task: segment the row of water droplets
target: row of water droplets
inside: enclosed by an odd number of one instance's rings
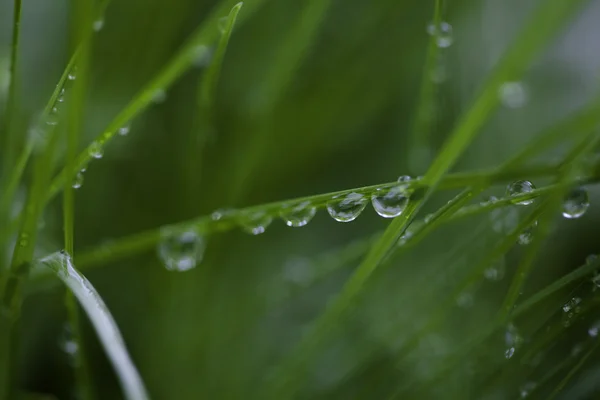
[[[576,219],[582,217],[586,212],[590,205],[588,192],[584,187],[578,187],[571,190],[565,197],[562,204],[562,214],[565,219]],[[535,186],[532,182],[525,180],[518,180],[508,185],[506,192],[507,196],[516,196],[534,192]],[[532,240],[534,231],[538,224],[535,220],[531,225],[522,231],[518,238],[518,243],[524,245],[529,244]],[[516,205],[525,206],[533,204],[535,200],[533,198],[514,202]],[[489,201],[495,201],[495,198],[491,200]]]
[[[184,232],[174,232],[167,229],[162,233],[163,239],[158,246],[158,254],[167,269],[173,271],[186,271],[195,267],[202,259],[206,245],[204,237],[195,229],[191,229]],[[406,176],[401,176],[398,180],[399,184],[389,188],[379,188],[371,196],[371,204],[378,215],[385,218],[393,218],[401,215],[409,202],[410,192],[408,185],[412,178]],[[350,222],[355,220],[365,209],[369,199],[363,194],[352,192],[352,193],[334,196],[326,204],[327,213],[337,222]],[[211,216],[212,221],[220,221],[228,217],[236,219],[243,230],[251,234],[256,235],[264,233],[274,220],[273,214],[267,211],[259,211],[241,215],[232,210],[217,210]],[[288,227],[304,227],[315,217],[317,210],[317,206],[309,201],[304,201],[297,204],[284,205],[278,213],[280,217]]]

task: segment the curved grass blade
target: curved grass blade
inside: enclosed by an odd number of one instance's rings
[[[176,80],[194,63],[197,57],[197,47],[206,43],[211,43],[215,40],[218,33],[214,28],[219,18],[230,11],[232,1],[225,1],[212,13],[190,37],[183,47],[155,78],[150,81],[109,124],[101,134],[85,149],[77,156],[75,164],[75,171],[82,169],[88,164],[92,157],[90,151],[99,147],[104,148],[113,138],[119,129],[145,110],[147,106],[151,104],[157,91],[164,90],[170,86]],[[54,197],[62,188],[65,182],[73,178],[73,173],[63,169],[53,181],[46,197],[47,201]],[[245,8],[245,12],[240,15],[239,19],[248,18],[266,0],[255,0]]]
[[[117,325],[101,297],[89,281],[80,273],[76,270],[69,255],[61,252],[53,254],[36,262],[36,265],[50,268],[74,294],[87,314],[96,331],[105,351],[113,366],[118,377],[126,399],[131,400],[145,400],[149,398],[143,382],[128,353],[123,339]]]

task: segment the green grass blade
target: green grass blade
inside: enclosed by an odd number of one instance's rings
[[[141,378],[126,349],[125,344],[117,325],[101,297],[89,281],[76,270],[68,254],[60,253],[55,253],[37,262],[37,264],[51,269],[65,284],[74,294],[87,314],[119,379],[126,399],[131,400],[144,400],[149,398]]]
[[[151,104],[157,91],[165,90],[187,70],[192,66],[197,57],[197,49],[199,45],[213,42],[216,38],[218,33],[215,27],[219,18],[230,11],[232,1],[226,1],[217,7],[206,20],[190,37],[183,47],[155,78],[150,81],[109,124],[101,134],[97,136],[96,140],[85,149],[77,156],[75,166],[77,171],[85,167],[91,159],[90,151],[98,147],[104,148],[114,137],[117,133],[118,129],[127,124]],[[64,182],[73,178],[71,174],[64,168],[53,181],[46,198],[48,201],[52,198],[62,189]],[[238,19],[248,18],[266,0],[255,0],[245,7],[245,12],[239,15]]]
[[[575,364],[563,379],[562,379],[548,398],[548,400],[554,399],[564,388],[567,384],[577,373],[583,366],[589,358],[597,349],[600,344],[597,340],[593,344],[588,351],[584,353],[576,365]]]
[[[549,0],[540,5],[512,46],[508,50],[484,85],[482,90],[473,105],[461,119],[444,146],[441,152],[435,160],[426,175],[426,179],[433,187],[455,163],[463,152],[475,137],[479,130],[499,103],[498,91],[503,82],[517,80],[528,66],[533,58],[547,43],[549,38],[553,36],[569,18],[586,0]]]
[[[418,104],[414,116],[413,126],[411,131],[409,151],[408,157],[411,169],[414,173],[420,173],[422,169],[421,165],[428,165],[431,160],[432,145],[431,140],[431,136],[433,125],[433,120],[436,110],[437,83],[433,81],[432,76],[438,66],[439,60],[441,53],[440,48],[437,43],[439,37],[435,34],[431,34],[427,49],[426,59],[421,80]],[[442,18],[442,0],[435,0],[433,22],[434,26],[439,29]]]

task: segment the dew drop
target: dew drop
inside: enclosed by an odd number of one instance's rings
[[[521,82],[505,82],[499,87],[498,95],[503,105],[508,108],[518,108],[523,107],[527,103],[528,99],[527,91]]]
[[[77,189],[79,189],[82,185],[84,181],[84,176],[82,172],[78,172],[75,177],[72,183],[72,188]]]
[[[453,30],[452,25],[447,22],[440,22],[438,27],[434,22],[430,22],[427,27],[427,33],[432,36],[436,36],[436,43],[438,47],[443,48],[447,48],[452,45],[454,40],[453,35]]]
[[[335,196],[331,201],[327,203],[327,211],[333,219],[339,222],[350,222],[355,220],[365,208],[368,200],[361,194],[353,192],[347,195]]]
[[[226,32],[228,24],[228,17],[221,17],[218,21],[218,28],[220,33],[223,34]]]
[[[75,65],[68,74],[67,79],[73,81],[76,79],[77,72],[77,68]]]
[[[399,177],[397,181],[402,183],[406,183],[411,181],[412,180],[411,176],[405,175],[403,175]]]
[[[272,221],[272,217],[264,212],[259,212],[246,217],[241,221],[242,228],[247,232],[256,235],[264,233]]]
[[[484,271],[484,276],[487,280],[492,281],[498,281],[502,280],[505,274],[505,267],[503,259],[499,259]]]
[[[167,270],[180,272],[187,271],[197,266],[201,261],[203,257],[206,245],[203,237],[193,230],[174,235],[167,230],[162,233],[164,238],[159,244],[157,249],[159,257]]]
[[[588,329],[588,335],[591,337],[596,338],[598,335],[600,331],[600,321],[597,321],[591,325]]]
[[[299,204],[290,208],[285,209],[280,212],[280,216],[287,226],[294,227],[302,227],[308,224],[316,214],[316,208],[312,206],[310,202],[303,202]]]
[[[532,192],[535,188],[535,186],[532,182],[525,180],[520,180],[512,183],[507,186],[506,192],[507,196],[515,196]],[[524,200],[514,202],[515,204],[520,205],[529,205],[533,203],[535,199],[530,199]]]
[[[89,147],[88,151],[90,156],[96,159],[101,159],[103,156],[103,150],[102,145],[98,142],[93,142]]]
[[[405,209],[409,202],[409,196],[404,185],[388,188],[383,188],[377,189],[375,193],[372,196],[371,201],[374,209],[379,216],[386,218],[393,218],[399,216]]]
[[[194,50],[193,59],[193,63],[195,67],[205,67],[209,65],[212,59],[212,49],[205,45],[198,45]]]
[[[29,243],[29,234],[25,233],[23,233],[19,236],[18,245],[21,247],[26,247]]]
[[[563,204],[563,209],[562,214],[564,218],[570,219],[574,219],[579,218],[585,214],[590,205],[589,200],[588,192],[583,188],[578,188],[571,191],[565,198]]]
[[[64,102],[65,96],[65,90],[63,87],[59,93],[56,99],[56,101],[60,103]]]
[[[218,221],[229,215],[233,213],[233,210],[229,209],[217,209],[219,210],[215,210],[211,215],[211,219],[214,221]]]
[[[537,227],[537,221],[535,221],[532,225],[527,228],[524,229],[519,235],[517,239],[517,243],[521,245],[527,245],[531,243],[533,239],[534,235],[535,228]]]
[[[581,311],[580,303],[583,301],[580,297],[574,297],[562,306],[563,315],[562,318],[562,322],[563,326],[567,327],[571,325],[573,321]]]
[[[506,359],[508,359],[512,358],[515,352],[515,348],[513,347],[508,347],[510,348],[506,349],[504,355]]]
[[[72,330],[70,324],[66,323],[63,327],[62,331],[59,338],[59,345],[60,349],[68,355],[72,357],[78,352],[79,348],[78,343],[74,339]]]
[[[535,382],[528,382],[521,386],[521,387],[519,391],[520,395],[520,398],[526,398],[536,389],[537,385]]]
[[[46,118],[46,124],[50,126],[55,126],[57,125],[59,121],[59,116],[57,107],[53,107]]]
[[[93,23],[93,29],[95,32],[99,32],[104,26],[104,19],[102,18],[97,18]]]
[[[117,130],[118,134],[122,136],[126,136],[130,131],[130,126],[128,125],[124,125]]]

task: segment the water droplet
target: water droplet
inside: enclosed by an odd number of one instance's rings
[[[377,189],[375,193],[372,196],[371,201],[374,209],[379,216],[386,218],[393,218],[399,216],[405,209],[409,202],[409,197],[405,185],[388,188],[383,188]]]
[[[508,347],[510,348],[506,349],[504,355],[506,359],[508,359],[512,358],[515,352],[515,348],[513,347]]]
[[[211,219],[214,221],[218,221],[225,217],[229,216],[233,213],[233,209],[228,209],[222,208],[224,209],[219,209],[214,211],[211,215]]]
[[[452,25],[447,22],[440,22],[438,27],[434,22],[428,23],[427,30],[428,34],[436,37],[436,43],[438,47],[442,48],[446,48],[452,45],[454,40],[453,35],[453,30]]]
[[[25,233],[23,233],[19,236],[18,245],[21,247],[26,247],[29,243],[29,234]]]
[[[96,159],[99,159],[103,157],[103,150],[102,145],[98,142],[94,142],[89,146],[88,151],[90,156]]]
[[[521,245],[527,245],[531,243],[533,239],[534,235],[535,228],[536,228],[538,224],[536,220],[532,225],[527,228],[524,229],[519,235],[517,239],[517,243]]]
[[[505,268],[504,259],[499,259],[484,271],[484,277],[491,281],[499,281],[503,279],[505,272]]]
[[[571,191],[565,198],[563,204],[563,210],[562,214],[565,218],[570,219],[575,219],[580,217],[584,215],[590,205],[589,200],[588,192],[583,188],[578,188]]]
[[[64,102],[65,96],[65,90],[63,87],[59,93],[56,99],[56,101],[60,103]]]
[[[206,245],[203,237],[199,235],[196,231],[192,230],[177,234],[174,234],[167,229],[162,233],[164,238],[158,246],[157,250],[159,256],[167,270],[172,271],[179,271],[181,272],[189,270],[197,266],[201,261],[203,257]]]
[[[46,118],[46,124],[50,126],[54,126],[58,124],[59,120],[59,115],[57,107],[53,107]]]
[[[524,340],[520,333],[518,329],[513,323],[507,325],[504,336],[504,340],[506,345],[510,347],[519,347],[524,341]]]
[[[316,214],[316,208],[312,206],[310,202],[303,202],[293,207],[285,209],[280,212],[280,216],[284,221],[287,226],[294,227],[302,227],[308,224]]]
[[[519,391],[520,395],[520,398],[526,398],[536,389],[537,385],[535,382],[528,382],[521,386],[521,387]]]
[[[344,196],[335,196],[331,201],[327,203],[327,211],[333,219],[339,222],[350,222],[355,220],[365,208],[368,200],[363,195],[354,192]]]
[[[78,172],[75,177],[72,183],[72,188],[77,189],[79,189],[82,185],[84,181],[84,176],[82,172]]]
[[[600,321],[595,321],[588,329],[588,335],[591,337],[597,337],[600,331]]]
[[[249,233],[256,235],[264,233],[266,229],[272,222],[272,217],[264,212],[259,212],[252,215],[246,217],[242,220],[241,224],[244,230]]]
[[[409,176],[407,175],[403,175],[399,177],[397,181],[402,183],[406,183],[411,181],[413,179]]]
[[[205,67],[209,65],[212,59],[212,49],[205,45],[199,45],[194,49],[193,60],[194,58],[193,64],[197,67]]]
[[[571,325],[573,321],[581,311],[580,303],[583,301],[580,297],[574,297],[562,306],[563,315],[562,320],[563,326],[567,327]]]
[[[527,91],[521,82],[505,82],[499,87],[498,95],[503,105],[508,108],[518,108],[523,107],[527,103],[528,99]]]
[[[505,207],[501,208],[497,208],[490,211],[489,217],[491,221],[491,225],[493,230],[498,233],[504,234],[508,234],[512,232],[517,226],[519,222],[519,214],[517,210],[513,207]]]
[[[507,186],[506,192],[507,196],[515,196],[532,192],[535,188],[535,186],[532,182],[525,180],[520,180],[512,183]],[[516,201],[515,204],[520,205],[529,205],[533,203],[535,199],[530,199],[526,200]]]
[[[122,136],[126,136],[129,132],[130,130],[130,126],[128,125],[124,125],[118,129],[118,134]]]
[[[104,19],[102,18],[97,18],[93,23],[93,29],[95,32],[99,32],[103,28],[104,24]]]
[[[59,348],[63,351],[68,355],[72,357],[78,352],[79,348],[78,343],[74,339],[72,330],[70,324],[66,323],[63,327],[62,331],[59,338]]]
[[[72,81],[76,79],[77,69],[77,68],[75,65],[68,74],[67,78]]]
[[[155,104],[159,104],[164,102],[166,99],[166,91],[162,89],[157,89],[153,94],[152,100]]]

